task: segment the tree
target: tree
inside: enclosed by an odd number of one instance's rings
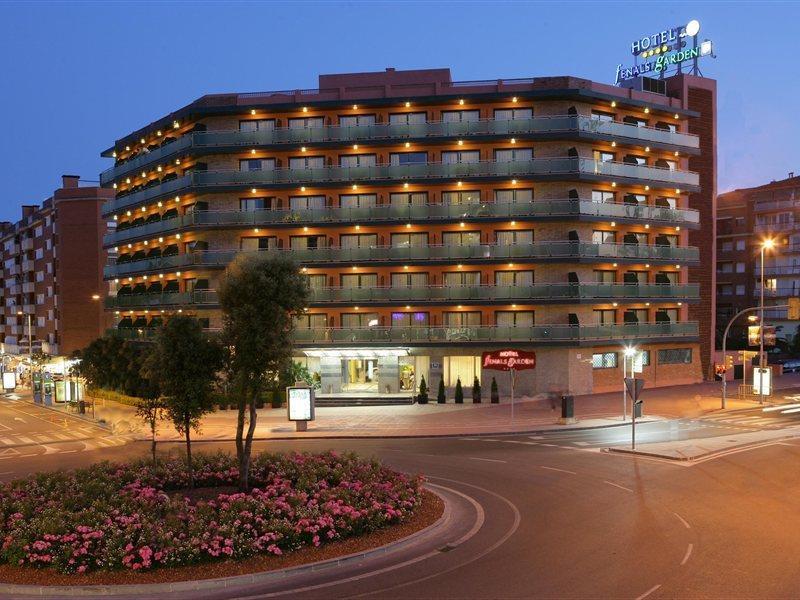
[[[159,370],[156,361],[158,355],[154,352],[150,352],[142,367],[142,377],[148,385],[142,387],[146,392],[137,406],[136,415],[146,423],[150,427],[151,441],[151,448],[153,464],[155,466],[157,461],[156,456],[156,447],[157,443],[156,434],[158,420],[162,417],[165,408],[165,404],[160,394],[160,390],[157,379]]]
[[[170,318],[158,334],[152,358],[147,362],[153,377],[160,387],[164,397],[164,411],[176,430],[185,437],[189,483],[190,488],[194,487],[193,467],[191,449],[191,430],[197,431],[201,417],[215,408],[211,393],[213,384],[222,365],[222,351],[219,345],[205,334],[199,321],[191,317],[178,315]]]
[[[417,402],[420,404],[428,404],[428,391],[426,382],[424,376],[422,376],[419,387],[419,393],[417,397]]]
[[[278,378],[290,365],[293,346],[292,336],[296,318],[303,313],[309,294],[307,279],[300,272],[296,263],[287,256],[277,256],[240,254],[228,267],[222,279],[218,293],[224,319],[223,340],[230,349],[230,372],[235,393],[238,397],[238,412],[236,436],[236,446],[240,472],[240,488],[247,491],[253,437],[257,418],[256,405],[269,382]]]
[[[463,404],[464,397],[463,396],[463,390],[461,382],[459,377],[457,381],[455,389],[454,400],[456,404]]]
[[[443,379],[440,379],[437,396],[437,403],[443,404],[446,403],[446,398],[445,387]]]
[[[473,403],[481,403],[481,388],[479,380],[475,375],[472,390],[472,395]]]
[[[495,403],[495,404],[499,403],[499,395],[498,386],[495,378],[493,375],[492,379],[490,392],[491,394],[491,403]]]

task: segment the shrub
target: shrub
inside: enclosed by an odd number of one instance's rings
[[[446,397],[445,388],[444,384],[443,379],[440,379],[438,390],[437,399],[437,403],[444,404],[446,401]]]
[[[271,392],[271,397],[270,402],[272,409],[277,409],[281,408],[284,404],[283,396],[285,395],[285,391],[280,390],[276,390]]]
[[[454,399],[456,404],[463,404],[464,397],[463,396],[463,390],[460,378],[457,378],[457,383],[456,383]]]
[[[477,376],[475,376],[472,389],[472,397],[473,403],[481,403],[481,388],[480,383]]]
[[[354,455],[329,452],[318,454],[261,454],[253,457],[250,474],[254,488],[248,492],[220,493],[194,502],[182,493],[190,482],[185,458],[173,456],[154,466],[145,459],[128,464],[99,463],[76,471],[54,471],[0,485],[0,564],[46,568],[63,573],[81,573],[100,570],[147,570],[263,555],[278,555],[304,547],[364,534],[407,519],[421,503],[422,480],[386,468],[374,460],[363,460]],[[239,477],[237,460],[233,455],[195,455],[195,486],[206,488],[235,485]]]
[[[497,383],[495,377],[492,377],[491,388],[491,403],[495,404],[499,403],[499,393]]]
[[[417,402],[420,404],[427,404],[429,399],[428,398],[428,391],[426,382],[424,376],[422,376],[419,387],[419,393],[417,397]]]

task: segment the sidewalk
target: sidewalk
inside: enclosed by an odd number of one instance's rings
[[[548,400],[524,398],[515,404],[513,417],[510,403],[492,404],[444,404],[350,407],[322,407],[316,409],[316,420],[308,424],[308,431],[298,433],[286,417],[286,409],[259,409],[255,438],[264,439],[382,437],[419,437],[472,435],[603,427],[621,425],[622,396],[621,392],[575,397],[575,415],[579,421],[570,425],[559,425],[560,404],[553,410]],[[701,416],[720,409],[720,383],[712,383],[652,389],[643,391],[645,420]],[[150,433],[136,416],[134,408],[108,401],[96,405],[97,418],[110,425],[115,433],[133,433],[145,440]],[[233,439],[235,432],[236,410],[214,412],[203,419],[197,440],[215,441]],[[776,381],[776,395],[771,398],[780,402],[783,397],[779,390],[800,387],[800,374],[787,374]],[[169,423],[161,422],[158,428],[158,440],[165,441],[181,439]],[[755,407],[757,402],[728,398],[728,410]]]

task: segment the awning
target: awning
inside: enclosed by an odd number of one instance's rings
[[[405,348],[322,348],[318,349],[303,349],[302,353],[310,357],[342,358],[343,359],[367,359],[385,357],[397,357],[409,355],[409,349]]]

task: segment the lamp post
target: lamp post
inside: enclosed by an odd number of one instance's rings
[[[625,384],[625,380],[627,377],[627,369],[628,359],[634,356],[636,351],[634,347],[626,346],[623,352],[623,421],[625,421],[627,417],[627,387]],[[632,405],[632,417],[635,409]],[[631,369],[633,372],[633,365],[631,365]]]
[[[27,316],[28,335],[29,351],[29,370],[31,389],[33,392],[33,372],[32,333],[32,329],[31,314],[19,310],[16,314],[21,316],[23,315]]]
[[[771,237],[763,240],[760,246],[760,291],[759,314],[759,400],[760,404],[764,404],[764,388],[763,384],[764,362],[764,301],[765,279],[764,267],[765,257],[765,251],[774,249],[775,241]]]

